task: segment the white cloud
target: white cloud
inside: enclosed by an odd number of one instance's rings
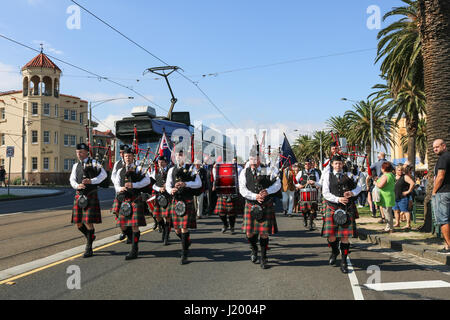
[[[44,53],[50,53],[58,55],[62,55],[63,53],[63,51],[53,48],[52,45],[44,40],[33,40],[33,44],[40,46],[41,43],[43,46]]]
[[[19,68],[10,65],[4,64],[0,62],[0,92],[2,91],[17,90],[21,90],[22,88],[22,76]]]

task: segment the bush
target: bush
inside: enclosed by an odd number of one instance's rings
[[[13,180],[13,185],[21,185],[21,179],[22,178],[18,177],[17,178]]]

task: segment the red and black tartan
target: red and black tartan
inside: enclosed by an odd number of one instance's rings
[[[119,213],[122,202],[120,202],[116,199],[114,200],[113,205],[111,209],[111,213],[116,215],[116,224],[123,229],[126,227],[132,227],[147,226],[146,221],[144,213],[144,203],[141,201],[136,202],[138,203],[132,202],[138,197],[134,197],[130,198],[125,198],[124,202],[130,202],[132,209],[132,215],[128,217],[125,217]]]
[[[317,203],[299,202],[299,208],[300,212],[305,212],[303,211],[311,212],[313,210],[316,214],[318,211],[318,203]]]
[[[170,218],[169,211],[170,205],[170,201],[166,208],[164,208],[160,207],[158,202],[155,198],[154,205],[154,209],[152,213],[155,218]],[[156,196],[160,195],[154,190],[153,191],[152,196],[156,195]]]
[[[95,190],[90,192],[89,192],[87,196],[88,200],[88,205],[85,209],[78,207],[78,199],[82,194],[78,191],[76,192],[73,205],[71,223],[77,224],[78,223],[98,224],[102,223],[101,212],[97,191]]]
[[[214,214],[218,214],[220,216],[224,216],[228,214],[228,215],[233,216],[237,215],[239,212],[238,203],[239,199],[237,198],[232,199],[229,203],[226,200],[226,196],[219,196],[217,200],[216,206],[214,212]]]
[[[196,217],[196,213],[193,200],[186,200],[184,201],[186,208],[186,213],[182,216],[178,216],[175,211],[175,207],[178,201],[178,200],[173,199],[169,205],[169,215],[172,221],[174,229],[197,229]]]
[[[272,201],[270,201],[263,207],[264,213],[265,211],[266,219],[260,223],[253,218],[250,213],[253,206],[250,202],[246,202],[244,210],[244,216],[242,230],[247,234],[255,234],[266,235],[278,233],[278,229],[275,214],[275,209]]]
[[[334,223],[333,216],[336,209],[327,204],[326,208],[326,212],[323,218],[323,224],[322,229],[321,236],[327,238],[331,236],[334,236],[338,238],[345,238],[354,237],[356,234],[356,224],[354,221],[354,213],[349,213],[349,221],[345,225],[339,226]]]

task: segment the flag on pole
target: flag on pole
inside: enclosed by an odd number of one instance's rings
[[[161,157],[164,156],[165,156],[169,165],[171,162],[172,151],[170,148],[168,139],[164,130],[162,135],[158,149],[157,155]]]
[[[282,168],[285,163],[287,161],[287,165],[291,166],[293,164],[297,162],[297,160],[288,140],[285,134],[284,135],[284,140],[281,148],[280,163],[280,168]]]

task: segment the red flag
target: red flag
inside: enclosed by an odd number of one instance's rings
[[[137,160],[139,160],[139,150],[137,136],[137,129],[135,124],[134,126],[134,135],[133,144],[135,149],[135,153],[137,156]]]
[[[192,134],[191,139],[191,162],[193,165],[194,161],[194,134]]]
[[[109,161],[108,168],[110,171],[113,167],[111,155],[111,151],[110,147],[108,151],[109,155],[108,153]]]
[[[368,174],[371,178],[372,175],[372,172],[370,166],[368,157],[366,155],[367,169]]]

